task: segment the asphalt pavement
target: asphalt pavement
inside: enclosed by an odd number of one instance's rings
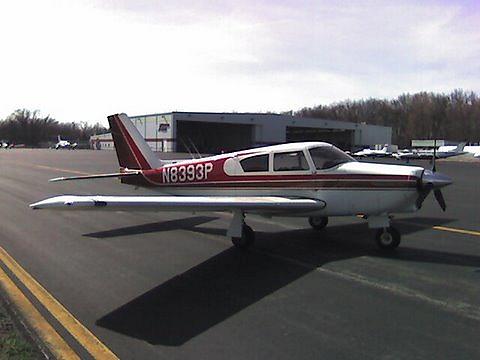
[[[480,162],[438,161],[438,170],[452,177],[455,183],[443,190],[448,209],[444,214],[431,195],[418,213],[396,216],[393,223],[403,235],[400,247],[390,255],[379,251],[373,241],[374,232],[359,218],[332,218],[324,231],[311,230],[306,219],[247,217],[247,222],[256,232],[256,242],[252,249],[246,252],[235,249],[225,235],[231,215],[220,213],[161,213],[32,211],[27,204],[58,194],[131,194],[139,191],[111,179],[87,181],[48,183],[52,177],[118,171],[118,165],[114,151],[68,151],[13,149],[0,152],[0,245],[82,324],[121,359],[293,359],[331,358],[340,359],[441,359],[480,358],[480,188]],[[20,280],[11,276],[43,315],[81,358],[90,358],[78,337],[69,333],[25,287]],[[430,166],[426,160],[421,165]]]

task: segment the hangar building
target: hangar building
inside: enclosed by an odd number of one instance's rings
[[[314,118],[306,118],[280,114],[258,113],[217,113],[195,112],[171,112],[167,113],[134,116],[130,117],[153,150],[160,152],[186,152],[217,153],[287,142],[306,141],[324,141],[332,143],[344,150],[351,150],[355,148],[373,146],[377,144],[391,144],[392,128],[381,126]],[[114,149],[111,134],[93,135],[90,140],[93,149]]]

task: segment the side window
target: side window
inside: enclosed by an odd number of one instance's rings
[[[244,172],[267,172],[268,170],[268,154],[263,154],[265,155],[260,155],[254,156],[244,159],[240,161],[240,164]]]
[[[274,154],[274,171],[296,171],[309,170],[309,166],[305,157],[302,151],[297,151],[293,152],[278,153]]]

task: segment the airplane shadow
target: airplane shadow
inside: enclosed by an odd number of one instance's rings
[[[320,233],[310,229],[304,229],[273,233],[257,232],[257,241],[252,251],[241,251],[232,247],[141,295],[97,320],[96,325],[142,340],[154,345],[179,346],[270,294],[282,288],[329,262],[364,256],[390,257],[405,261],[425,262],[478,267],[480,263],[480,257],[402,247],[389,255],[377,249],[372,240],[372,232],[364,223],[329,227]],[[194,231],[213,234],[225,234],[224,230],[195,226]],[[404,234],[422,230],[417,226],[403,226],[398,226]],[[449,219],[423,219],[422,223],[431,223],[436,225],[448,223]]]
[[[168,231],[180,229],[191,229],[198,225],[204,224],[217,219],[217,217],[205,216],[195,216],[197,217],[192,217],[167,221],[150,223],[139,225],[120,228],[93,233],[83,234],[84,237],[103,238],[109,238],[121,236],[125,236]]]

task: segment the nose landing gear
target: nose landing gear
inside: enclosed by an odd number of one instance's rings
[[[390,226],[390,227],[378,229],[375,238],[376,243],[380,249],[385,250],[391,250],[397,248],[399,245],[401,240],[401,236],[398,230]]]
[[[378,247],[383,250],[392,250],[398,247],[401,241],[401,236],[399,231],[395,228],[390,225],[390,221],[391,217],[386,214],[382,214],[384,215],[370,216],[366,217],[368,224],[370,228],[378,229],[375,236],[375,241]]]

